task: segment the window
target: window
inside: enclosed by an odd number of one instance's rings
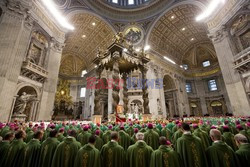
[[[183,67],[184,70],[188,70],[188,65],[186,64],[184,64]]]
[[[204,61],[203,63],[203,67],[207,67],[211,65],[210,62],[211,61]]]
[[[81,88],[80,97],[85,97],[86,89],[87,88]]]
[[[128,0],[128,3],[129,5],[133,5],[134,4],[134,0]]]
[[[217,91],[218,90],[216,80],[214,79],[210,80],[208,82],[209,91]]]
[[[191,93],[192,91],[192,87],[191,83],[186,83],[186,91],[187,93]]]
[[[118,0],[112,0],[112,2],[117,4],[118,2]]]
[[[88,73],[87,72],[86,70],[83,70],[81,76],[81,77],[85,77],[83,76]]]

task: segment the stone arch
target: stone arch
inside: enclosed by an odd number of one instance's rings
[[[212,111],[215,116],[218,115],[223,115],[224,114],[223,111],[223,103],[222,102],[218,100],[215,100],[210,103],[210,107],[212,108]]]
[[[15,94],[16,94],[15,99],[13,103],[14,103],[12,110],[13,114],[12,115],[12,120],[28,121],[31,120],[33,121],[37,119],[38,113],[39,100],[41,95],[40,90],[36,87],[35,86],[28,83],[22,83],[18,84]]]
[[[176,89],[176,85],[174,79],[169,75],[164,75],[163,82],[164,91],[167,90],[172,90]]]
[[[186,4],[194,5],[198,7],[202,10],[204,10],[206,7],[203,3],[197,0],[192,0],[188,1],[184,1],[177,3],[174,5],[173,5],[165,10],[166,11],[162,12],[162,14],[158,16],[151,25],[146,34],[145,41],[146,45],[150,44],[149,43],[149,38],[151,34],[151,33],[159,20],[168,12],[177,7],[183,5],[188,5]]]

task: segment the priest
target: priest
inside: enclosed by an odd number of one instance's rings
[[[49,136],[41,145],[40,157],[39,162],[39,166],[42,167],[47,167],[52,165],[53,156],[56,149],[60,142],[58,141],[57,136],[57,130],[54,129],[49,132]]]
[[[220,131],[216,129],[212,129],[211,131],[210,129],[210,136],[213,142],[212,146],[209,147],[206,151],[207,158],[209,166],[210,167],[238,167],[238,165],[236,157],[234,152],[233,149],[224,142],[222,140],[222,136]]]
[[[119,142],[118,140],[119,145],[120,145],[124,148],[125,152],[130,145],[131,139],[129,135],[124,131],[124,127],[122,126],[120,126],[120,129],[118,133],[119,137]]]
[[[96,138],[95,144],[95,148],[99,150],[100,152],[101,150],[101,149],[103,145],[103,141],[101,137],[100,138],[101,132],[100,130],[96,130],[95,132]]]
[[[81,144],[83,146],[88,143],[88,140],[91,135],[88,131],[88,127],[86,124],[83,128],[82,134],[81,132],[77,137],[77,142],[78,140]]]
[[[208,135],[205,131],[201,130],[197,124],[193,124],[193,128],[194,130],[193,134],[201,139],[202,144],[205,151],[210,145],[211,145],[209,136]]]
[[[150,165],[151,155],[153,151],[153,149],[149,146],[148,146],[144,140],[144,134],[140,132],[139,131],[136,135],[137,142],[133,145],[129,147],[126,154],[127,160],[127,167],[149,167]]]
[[[102,147],[101,151],[101,155],[102,159],[103,167],[124,167],[126,166],[125,157],[125,152],[123,148],[118,143],[119,137],[117,132],[112,132],[111,135],[111,141],[110,141]]]
[[[166,137],[161,136],[159,140],[160,145],[159,149],[158,149],[152,153],[150,164],[150,167],[179,167],[183,166],[181,164],[180,158],[177,152],[176,152],[170,147],[168,147],[167,142],[168,144]]]
[[[95,146],[96,136],[93,135],[89,137],[89,139],[88,144],[84,145],[78,152],[76,156],[75,162],[74,165],[76,167],[101,167],[101,158],[99,150],[95,148]]]
[[[240,163],[240,166],[250,166],[250,145],[248,141],[247,137],[241,134],[238,134],[234,136],[234,138],[236,142],[236,143],[239,148],[236,152],[236,156],[237,156]]]
[[[81,142],[80,144],[75,138],[77,133],[74,129],[69,131],[69,137],[66,137],[63,142],[58,145],[54,155],[53,158],[52,163],[52,167],[57,167],[70,166],[74,166],[74,161],[77,153],[81,146]]]
[[[182,123],[182,130],[184,131],[182,137],[180,137],[177,141],[177,152],[179,153],[184,164],[184,167],[207,167],[207,163],[205,153],[205,151],[203,147],[200,139],[192,134],[190,128],[189,124],[185,123]]]
[[[3,164],[4,158],[6,154],[7,153],[10,146],[11,141],[15,138],[13,137],[15,137],[13,132],[10,132],[6,134],[3,139],[0,143],[0,164]]]
[[[38,166],[39,164],[40,152],[40,148],[41,146],[40,141],[41,141],[43,137],[43,133],[45,133],[42,131],[36,131],[33,136],[34,138],[31,140],[30,141],[27,145],[25,149],[24,160],[24,165],[22,166],[27,167],[31,167]]]

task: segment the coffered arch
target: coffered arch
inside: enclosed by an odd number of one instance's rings
[[[96,57],[98,49],[106,49],[108,45],[112,43],[112,39],[115,34],[114,29],[105,21],[100,17],[98,17],[92,13],[86,12],[79,10],[80,11],[75,11],[68,13],[67,17],[70,22],[75,28],[75,30],[66,34],[66,44],[62,54],[62,58],[60,70],[60,74],[68,76],[81,76],[81,71],[86,69],[92,66],[92,60]]]

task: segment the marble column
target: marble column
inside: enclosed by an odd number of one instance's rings
[[[143,100],[144,114],[150,114],[149,107],[149,103],[148,90],[146,82],[147,77],[146,79],[146,75],[147,71],[148,70],[146,66],[145,65],[141,67],[140,66],[140,70],[142,75],[142,79],[143,83],[142,82],[143,86],[142,90],[143,92]]]
[[[26,51],[29,45],[29,39],[33,25],[33,21],[29,13],[31,7],[31,1],[17,0],[11,0],[13,1],[8,1],[4,4],[3,9],[3,13],[0,20],[0,121],[7,121],[11,111],[12,100],[15,95],[15,91],[23,60],[24,60],[26,55]]]
[[[246,92],[242,81],[240,75],[234,68],[234,54],[231,45],[232,44],[230,40],[229,33],[226,29],[222,29],[212,34],[210,34],[210,38],[212,39],[216,52],[220,66],[224,80],[226,88],[231,104],[233,112],[234,115],[239,116],[245,116],[249,115],[250,107]]]
[[[42,96],[41,99],[40,111],[39,113],[38,120],[50,120],[52,115],[52,113],[54,106],[55,93],[56,93],[58,78],[59,71],[62,52],[62,51],[64,44],[61,43],[54,39],[52,39],[49,50],[48,59],[48,66],[47,70],[49,73],[48,72],[48,77],[45,83],[44,83]]]
[[[127,82],[127,78],[128,76],[125,72],[123,75],[123,85],[124,83],[123,88],[123,102],[124,114],[128,113],[128,95]]]
[[[119,97],[119,90],[120,92],[119,85],[119,69],[118,62],[114,62],[113,67],[113,78],[114,84],[112,94],[113,99],[112,102],[112,113],[114,114],[116,112],[117,106],[119,103],[120,98]],[[119,54],[115,52],[114,54]]]
[[[99,86],[97,85],[101,84],[97,81],[100,79],[102,71],[103,71],[103,68],[102,67],[98,67],[96,70],[96,81],[97,79],[95,92],[94,103],[94,115],[101,115],[101,108],[100,99],[101,101],[100,95],[101,91],[100,89],[102,88],[98,88]]]

